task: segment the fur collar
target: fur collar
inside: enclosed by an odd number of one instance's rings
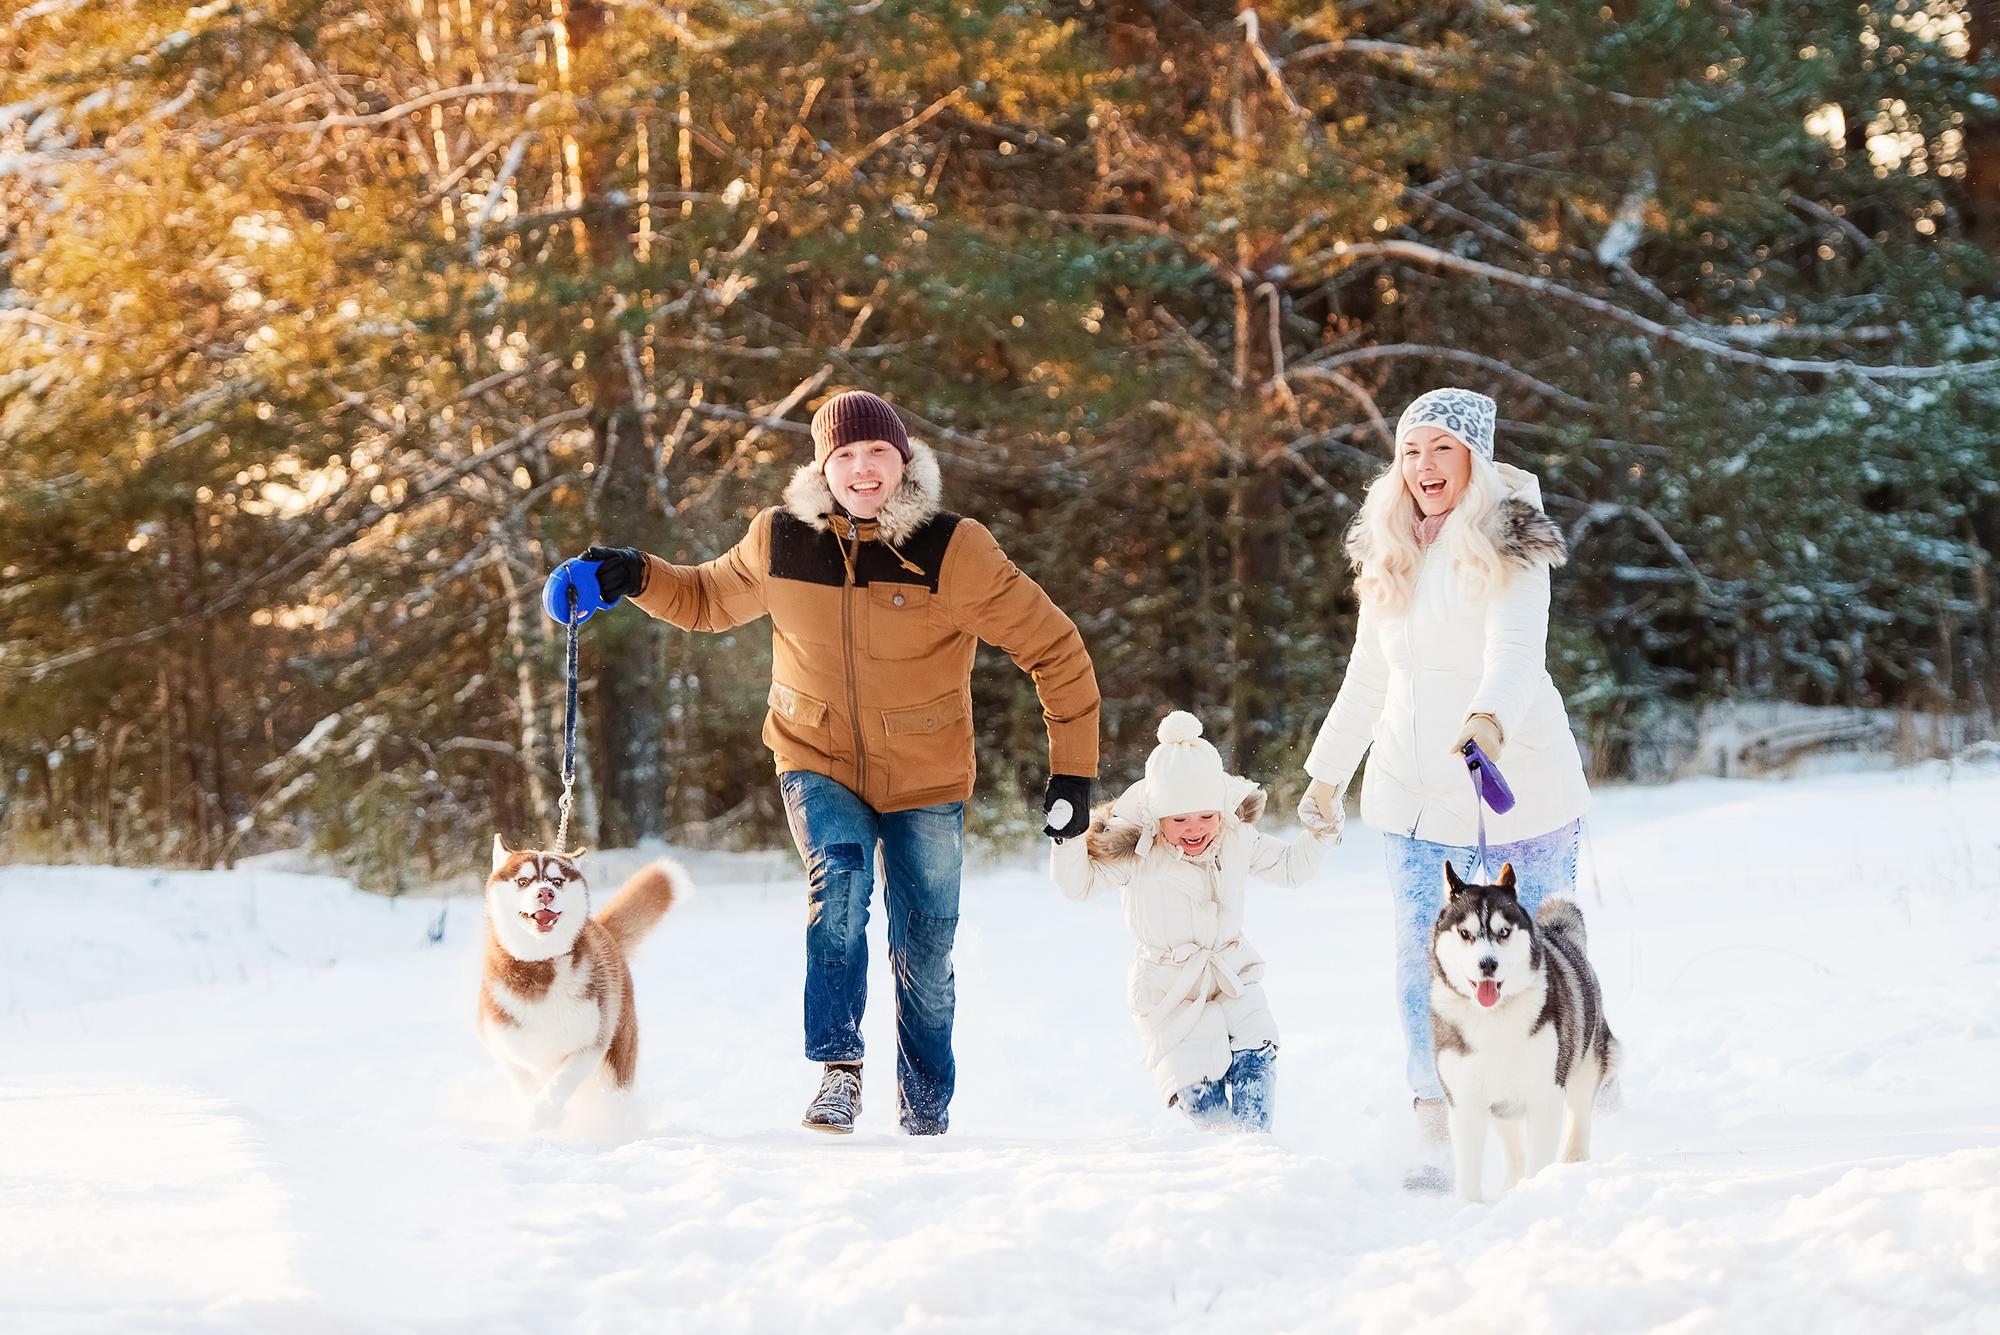
[[[934,452],[921,442],[910,440],[911,453],[900,485],[884,506],[876,521],[880,536],[894,547],[907,541],[942,508],[941,472]],[[818,462],[807,462],[796,470],[782,495],[785,510],[818,532],[830,531],[828,518],[837,506]]]
[[[1541,563],[1557,569],[1567,562],[1567,545],[1560,528],[1540,508],[1517,496],[1510,496],[1498,507],[1489,529],[1503,558],[1518,568],[1528,568]]]
[[[1532,500],[1520,495],[1509,495],[1501,501],[1487,521],[1487,532],[1505,562],[1516,569],[1527,569],[1536,565],[1563,566],[1567,560],[1567,545],[1559,526]],[[1358,518],[1349,528],[1345,543],[1347,553],[1357,567],[1366,563],[1371,555],[1370,541]]]
[[[1107,862],[1143,856],[1140,849],[1141,839],[1152,821],[1138,822],[1116,809],[1121,803],[1113,801],[1101,804],[1093,810],[1091,824],[1085,837],[1087,854],[1092,861]],[[1266,807],[1266,794],[1262,788],[1252,785],[1239,802],[1234,815],[1235,824],[1250,826],[1260,819]]]

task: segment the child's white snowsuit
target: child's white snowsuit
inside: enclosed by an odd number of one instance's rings
[[[1190,859],[1158,834],[1157,821],[1147,814],[1143,780],[1095,812],[1088,835],[1053,846],[1050,873],[1065,895],[1078,901],[1116,889],[1122,893],[1125,918],[1139,945],[1128,979],[1128,998],[1158,1090],[1164,1099],[1197,1082],[1223,1077],[1235,1051],[1277,1042],[1277,1031],[1261,983],[1265,961],[1242,936],[1246,880],[1252,876],[1282,886],[1296,886],[1312,877],[1327,848],[1339,841],[1339,822],[1328,823],[1288,845],[1253,828],[1266,800],[1259,787],[1233,775],[1229,781],[1236,809],[1225,813],[1219,834],[1199,858]]]

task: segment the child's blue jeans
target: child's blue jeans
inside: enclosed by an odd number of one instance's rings
[[[1200,1082],[1177,1093],[1174,1103],[1196,1124],[1208,1129],[1220,1129],[1231,1124],[1245,1131],[1268,1132],[1271,1126],[1276,1045],[1267,1043],[1257,1049],[1235,1050],[1228,1070],[1221,1079]]]

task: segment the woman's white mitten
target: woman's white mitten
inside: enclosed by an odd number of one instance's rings
[[[1337,790],[1328,789],[1327,805],[1331,812],[1323,810],[1319,798],[1320,784],[1314,783],[1301,798],[1297,813],[1301,827],[1317,837],[1339,837],[1344,827],[1344,796]]]

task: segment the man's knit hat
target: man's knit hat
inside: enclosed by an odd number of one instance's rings
[[[872,393],[864,391],[849,391],[837,395],[822,404],[813,417],[811,427],[815,448],[815,462],[823,467],[829,455],[840,446],[873,440],[881,440],[893,445],[907,463],[911,455],[907,433],[900,419],[887,401]]]
[[[1410,434],[1419,428],[1434,427],[1450,433],[1471,451],[1491,462],[1494,457],[1494,434],[1498,407],[1493,399],[1478,392],[1456,387],[1445,387],[1426,392],[1408,406],[1400,419],[1395,432],[1395,449],[1398,455]]]
[[[1195,716],[1184,711],[1173,711],[1160,723],[1157,734],[1159,743],[1146,762],[1147,813],[1155,819],[1198,812],[1221,811],[1228,805],[1229,789],[1227,775],[1216,748],[1202,737],[1203,726]]]

